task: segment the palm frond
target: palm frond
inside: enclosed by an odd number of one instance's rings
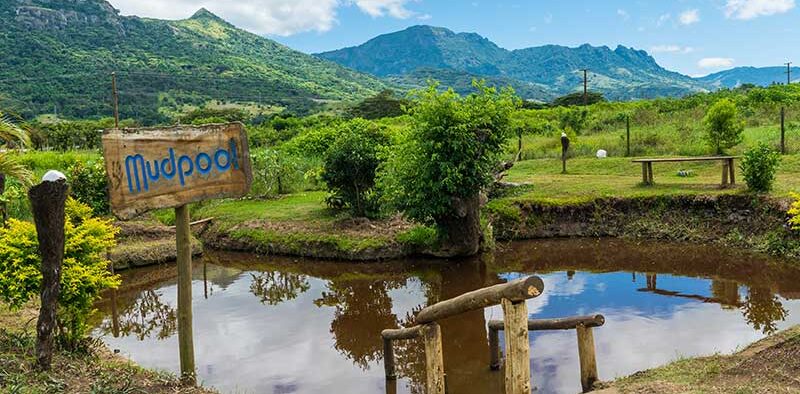
[[[0,152],[0,173],[4,174],[9,178],[14,178],[26,187],[32,186],[34,179],[34,175],[32,171],[26,167],[14,156],[5,152]]]
[[[11,142],[23,147],[30,145],[30,139],[28,131],[18,125],[10,118],[0,112],[0,138],[6,142]]]

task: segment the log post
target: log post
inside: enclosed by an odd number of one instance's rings
[[[644,185],[648,185],[649,179],[648,173],[647,162],[642,162],[642,182]]]
[[[68,187],[62,173],[58,173],[54,181],[46,180],[30,189],[28,193],[37,233],[38,249],[42,260],[40,269],[42,274],[41,304],[37,324],[37,335],[36,350],[37,366],[43,370],[49,370],[51,366],[53,348],[54,332],[57,322],[57,306],[60,290],[60,283],[65,241],[64,227],[65,223],[65,202],[67,197]],[[44,179],[48,179],[49,172]]]
[[[530,359],[530,349],[528,327],[528,315],[526,301],[514,302],[504,298],[501,303],[504,311],[505,339],[506,358],[505,367],[505,394],[530,394],[531,390]]]
[[[443,359],[441,331],[440,327],[436,322],[424,324],[421,329],[425,349],[426,361],[426,385],[428,394],[445,394],[445,383]]]
[[[652,162],[648,162],[647,164],[648,172],[648,184],[650,185],[654,185],[654,181],[653,164]]]
[[[189,222],[189,207],[183,204],[175,209],[178,282],[177,296],[178,300],[178,328],[181,381],[187,385],[196,385],[196,380],[193,340],[192,317],[192,263]]]
[[[496,371],[500,369],[501,361],[501,352],[499,346],[499,330],[491,326],[490,325],[488,330],[489,336],[490,363],[490,370]]]
[[[576,327],[577,335],[581,382],[583,392],[588,392],[592,390],[594,383],[598,381],[598,375],[596,362],[594,342],[592,328],[581,324]]]
[[[723,188],[727,187],[729,182],[728,177],[729,179],[729,164],[728,160],[724,160],[726,161],[723,161],[722,174],[722,179],[721,183]]]
[[[630,142],[630,115],[626,116],[626,157],[630,157],[631,155]]]
[[[781,154],[785,154],[786,153],[785,144],[785,107],[781,107],[780,119],[781,131],[780,142]]]
[[[384,362],[385,376],[386,380],[396,380],[395,368],[395,364],[393,348],[392,340],[387,338],[383,338],[383,356]]]
[[[734,158],[730,158],[728,163],[729,171],[730,183],[731,185],[735,185],[736,183],[735,170]]]

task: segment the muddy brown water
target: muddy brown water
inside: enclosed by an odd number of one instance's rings
[[[800,322],[800,270],[789,263],[709,246],[584,239],[517,242],[503,245],[493,256],[459,261],[409,260],[370,264],[355,264],[213,252],[195,262],[193,289],[195,355],[199,381],[224,393],[424,393],[424,349],[414,341],[397,344],[398,381],[387,384],[383,376],[381,329],[403,326],[422,307],[472,290],[529,274],[540,275],[546,284],[543,295],[527,302],[532,319],[601,313],[607,324],[594,330],[600,378],[606,380],[670,362],[681,357],[732,352],[774,331]],[[176,275],[174,265],[124,271],[122,288],[100,302],[94,335],[143,366],[175,372],[179,370],[176,323]],[[490,372],[486,322],[503,317],[500,307],[493,307],[441,321],[446,378],[449,394],[502,393],[502,372]],[[575,331],[532,332],[530,343],[533,385],[542,393],[575,393],[580,391]]]

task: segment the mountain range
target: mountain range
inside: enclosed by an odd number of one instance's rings
[[[111,71],[116,72],[121,117],[134,118],[145,124],[167,121],[177,112],[205,104],[247,106],[268,113],[286,110],[299,115],[316,111],[330,103],[357,101],[387,88],[403,90],[423,86],[432,78],[461,92],[470,91],[473,78],[485,78],[491,85],[512,85],[523,98],[546,101],[582,88],[583,68],[589,69],[589,87],[611,99],[630,99],[683,95],[746,83],[767,84],[782,80],[784,70],[769,68],[737,68],[697,79],[664,69],[645,51],[619,46],[615,49],[585,45],[574,48],[552,45],[515,50],[504,49],[476,33],[457,33],[441,27],[417,26],[373,38],[362,45],[313,55],[305,54],[233,26],[204,8],[184,20],[163,20],[122,15],[105,0],[0,0],[0,109],[29,117],[50,112],[73,119],[111,115]]]
[[[116,71],[121,116],[135,118],[146,123],[167,121],[166,111],[202,104],[213,98],[222,104],[233,102],[258,103],[269,109],[306,113],[329,101],[356,100],[373,95],[386,88],[386,83],[376,78],[289,48],[276,42],[237,28],[203,8],[188,19],[171,21],[121,15],[105,0],[0,0],[0,108],[26,116],[55,112],[63,116],[80,118],[111,115],[111,72]]]
[[[378,36],[361,45],[317,54],[321,58],[333,61],[349,68],[368,73],[405,86],[424,85],[427,79],[446,81],[457,89],[468,89],[470,80],[476,76],[486,77],[490,82],[513,85],[523,97],[545,101],[583,88],[583,69],[588,69],[590,90],[602,92],[609,99],[633,99],[666,96],[678,96],[715,89],[733,87],[743,83],[768,84],[780,80],[783,71],[772,68],[736,68],[700,78],[694,78],[664,69],[646,51],[620,46],[613,49],[605,46],[597,47],[586,44],[575,48],[551,45],[512,50],[501,48],[486,38],[474,33],[457,33],[442,27],[419,25],[400,31]]]

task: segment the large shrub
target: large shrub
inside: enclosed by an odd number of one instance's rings
[[[70,195],[80,202],[89,206],[97,214],[104,215],[110,213],[107,177],[103,159],[101,159],[84,162],[79,161],[69,167],[67,178],[70,179]]]
[[[357,126],[347,133],[340,134],[326,153],[324,160],[324,169],[321,177],[326,183],[335,200],[350,208],[354,216],[360,217],[369,216],[377,212],[377,201],[373,192],[376,171],[381,161],[378,156],[379,151],[382,146],[388,145],[390,139],[377,125],[364,121],[352,123]]]
[[[480,222],[480,192],[494,181],[494,172],[498,167],[505,144],[512,131],[511,115],[519,105],[519,100],[510,89],[500,92],[481,83],[474,83],[477,92],[463,98],[452,90],[440,92],[436,84],[416,93],[416,101],[411,110],[411,128],[398,145],[388,152],[389,158],[379,172],[378,184],[386,200],[415,220],[427,223],[435,223],[442,231],[442,255],[470,255],[478,252],[482,240]]]
[[[73,347],[87,334],[87,320],[93,304],[99,297],[102,290],[119,286],[119,278],[108,271],[109,262],[106,258],[107,250],[115,245],[115,236],[118,230],[108,220],[92,217],[92,209],[69,197],[66,204],[65,247],[57,320],[58,336],[63,344]],[[10,219],[7,228],[0,228],[0,299],[16,309],[40,295],[42,278],[40,270],[41,260],[37,249],[38,243],[34,223]]]
[[[775,173],[780,162],[782,156],[765,143],[761,141],[758,145],[752,148],[745,153],[741,164],[741,169],[749,189],[755,192],[761,193],[771,191],[775,176]]]
[[[267,148],[259,148],[251,152],[251,158],[253,174],[253,184],[251,190],[251,194],[260,198],[290,193],[295,190],[302,181],[303,175],[299,160],[283,151]]]
[[[726,98],[718,101],[709,109],[703,120],[703,124],[706,131],[706,136],[707,142],[714,150],[716,154],[723,154],[725,150],[737,145],[742,142],[743,137],[744,123],[739,117],[738,111],[734,102]]]
[[[789,223],[794,230],[800,230],[800,194],[796,193],[791,193],[794,200],[788,212],[790,218]]]

